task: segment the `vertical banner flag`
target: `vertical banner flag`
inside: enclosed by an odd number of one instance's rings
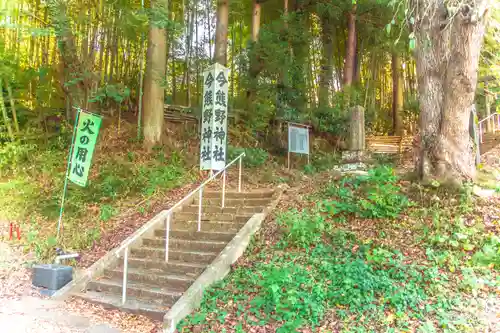
[[[80,186],[85,187],[87,183],[88,175],[94,150],[102,120],[101,116],[90,113],[84,111],[80,111],[76,135],[73,148],[73,151],[70,164],[69,179],[74,183]]]
[[[217,63],[211,66],[203,73],[204,83],[202,107],[202,122],[200,140],[200,170],[221,170],[226,166],[227,132],[228,102],[228,81],[229,69]]]

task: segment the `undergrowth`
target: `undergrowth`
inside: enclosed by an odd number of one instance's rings
[[[270,158],[269,153],[265,150],[261,148],[245,148],[229,146],[228,149],[228,162],[233,160],[243,153],[245,153],[245,156],[242,161],[243,165],[248,168],[256,168],[261,166],[265,164]]]
[[[58,245],[75,250],[87,248],[100,238],[112,218],[130,208],[144,210],[148,200],[157,194],[181,185],[189,178],[182,156],[176,154],[166,157],[161,149],[150,153],[143,151],[139,144],[118,139],[119,141],[106,140],[108,147],[98,146],[99,150],[93,163],[88,185],[82,187],[69,183],[64,212],[64,227],[63,236]],[[53,248],[65,174],[66,160],[68,147],[58,138],[44,146],[37,146],[36,150],[31,149],[31,145],[9,145],[7,150],[0,148],[0,156],[10,158],[2,161],[1,166],[4,176],[0,181],[0,220],[15,221],[20,224],[26,235],[25,240],[29,248],[34,251],[39,259],[48,258]],[[146,204],[134,207],[134,203],[146,200]],[[120,149],[113,151],[113,145],[120,145]],[[13,146],[16,153],[12,153]]]
[[[499,239],[469,229],[458,222],[446,224],[444,218],[436,218],[438,225],[425,229],[420,225],[419,241],[427,250],[427,257],[416,260],[400,251],[376,242],[359,239],[346,223],[353,218],[371,219],[385,224],[396,223],[403,213],[420,204],[409,199],[392,169],[381,166],[364,176],[348,176],[338,181],[333,181],[324,189],[311,197],[316,203],[312,209],[302,210],[294,209],[280,213],[276,219],[281,237],[271,245],[264,239],[259,239],[251,250],[251,254],[223,280],[206,291],[200,308],[178,325],[179,332],[247,332],[256,330],[249,328],[261,327],[278,333],[311,331],[333,332],[400,332],[404,331],[423,332],[455,332],[472,331],[477,328],[481,320],[474,312],[466,310],[472,302],[465,293],[471,292],[475,295],[486,287],[499,286],[493,275],[474,266],[484,260],[485,250]],[[470,257],[469,265],[460,267],[460,275],[446,270],[430,253],[459,248]],[[463,211],[467,210],[469,198],[465,195],[459,205]],[[481,248],[482,255],[471,253],[473,247]],[[325,327],[325,323],[336,322],[335,327]]]
[[[434,208],[427,214],[431,214],[431,224],[422,224],[419,239],[427,245],[426,253],[427,257],[441,267],[446,267],[452,272],[456,271],[459,267],[464,265],[478,267],[484,267],[500,269],[500,238],[492,229],[488,230],[484,224],[471,218],[467,219],[462,216],[457,216],[444,209]]]
[[[394,173],[393,169],[383,166],[369,171],[367,175],[358,175],[348,176],[344,178],[339,182],[333,182],[327,186],[322,195],[323,200],[321,210],[331,215],[343,216],[350,214],[364,218],[396,218],[405,209],[409,207],[411,203],[407,196],[401,192],[401,188],[398,184],[399,179]]]
[[[435,327],[446,327],[450,331],[459,331],[474,324],[467,319],[454,317],[450,313],[462,304],[462,299],[453,296],[446,275],[442,275],[437,267],[409,264],[400,252],[357,242],[351,234],[343,232],[328,233],[327,238],[313,247],[301,248],[301,243],[284,243],[250,258],[254,265],[240,267],[233,271],[229,278],[209,289],[205,294],[201,308],[179,325],[180,332],[190,332],[195,325],[200,325],[203,331],[219,332],[218,324],[234,329],[233,322],[240,322],[250,326],[261,326],[272,324],[278,328],[276,332],[294,332],[298,329],[308,327],[316,329],[321,325],[326,315],[331,315],[332,310],[347,332],[366,332],[368,326],[379,332],[381,328],[397,331],[408,329],[415,326],[415,320]],[[228,318],[228,312],[235,316]],[[269,258],[269,252],[275,253]],[[429,317],[436,318],[428,322]]]

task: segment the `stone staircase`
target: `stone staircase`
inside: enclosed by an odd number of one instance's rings
[[[84,291],[72,295],[92,302],[148,316],[161,320],[170,307],[175,303],[205,269],[220,253],[253,214],[262,212],[272,201],[274,192],[269,190],[255,192],[226,192],[225,208],[221,208],[221,192],[205,191],[202,205],[203,209],[201,231],[197,232],[198,222],[198,199],[173,215],[169,240],[169,261],[165,263],[165,253],[166,231],[164,227],[155,230],[151,235],[143,237],[140,246],[131,248],[128,261],[127,301],[122,305],[123,259],[114,267],[107,267],[101,277],[90,280]]]
[[[482,155],[488,152],[500,144],[500,134],[498,133],[494,133],[490,132],[488,133],[484,133],[483,136],[483,141],[480,145],[480,151],[481,155]]]

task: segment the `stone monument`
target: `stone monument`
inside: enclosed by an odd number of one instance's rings
[[[361,106],[354,106],[349,110],[350,116],[348,137],[347,135],[348,150],[342,152],[342,165],[338,169],[342,172],[352,172],[358,170],[366,170],[367,166],[362,162],[365,158],[365,123],[364,108]]]

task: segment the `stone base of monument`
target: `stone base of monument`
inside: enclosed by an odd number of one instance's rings
[[[368,152],[364,151],[343,151],[342,154],[341,158],[341,162],[345,164],[350,163],[354,163],[365,162],[370,159],[370,155]]]
[[[361,162],[356,162],[358,163],[348,163],[339,165],[334,167],[334,169],[342,174],[367,174],[368,167],[365,163]]]
[[[54,264],[40,264],[33,266],[33,271],[32,284],[37,287],[46,288],[41,293],[45,295],[51,296],[55,292],[63,287],[72,280],[73,270],[71,266],[58,265]]]
[[[342,151],[342,157],[341,164],[333,168],[343,174],[365,174],[369,167],[364,163],[370,158],[369,154],[365,151]]]

